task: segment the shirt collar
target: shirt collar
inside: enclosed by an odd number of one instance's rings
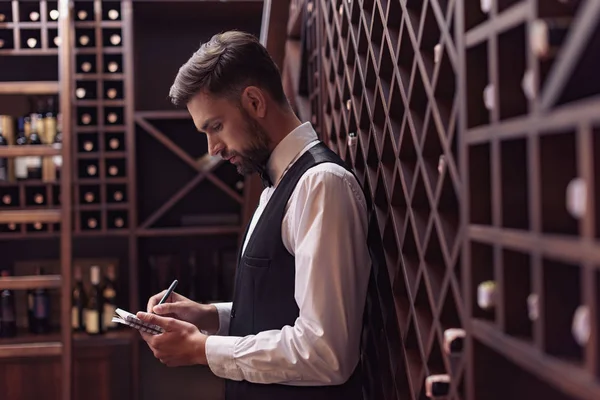
[[[277,184],[289,166],[299,157],[302,150],[312,142],[318,139],[318,137],[310,122],[305,122],[293,130],[285,137],[279,143],[272,152],[267,163],[267,171],[274,185],[278,185]]]

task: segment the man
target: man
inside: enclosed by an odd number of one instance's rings
[[[210,305],[197,304],[175,293],[167,303],[156,306],[164,292],[154,296],[148,301],[147,313],[139,312],[139,319],[162,326],[167,332],[156,336],[141,333],[155,356],[168,366],[206,364],[216,375],[226,379],[226,398],[231,399],[362,399],[359,357],[362,320],[371,265],[367,243],[367,206],[359,183],[338,157],[321,143],[310,123],[300,123],[284,95],[279,71],[264,47],[252,35],[232,31],[216,35],[199,49],[180,69],[169,94],[174,105],[186,105],[199,132],[206,135],[210,154],[219,155],[236,166],[240,174],[260,173],[266,185],[245,236],[239,259],[233,303]]]

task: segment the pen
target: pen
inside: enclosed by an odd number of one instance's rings
[[[169,297],[177,285],[179,280],[175,279],[170,286],[167,291],[158,304],[159,305],[164,303]]]

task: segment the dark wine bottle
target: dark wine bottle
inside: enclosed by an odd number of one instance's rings
[[[107,330],[115,330],[120,325],[112,321],[112,318],[115,314],[118,300],[117,299],[116,273],[114,264],[110,264],[107,268],[107,272],[103,289],[103,299],[104,303],[103,312],[104,325]]]
[[[42,178],[42,157],[38,156],[28,156],[27,159],[27,169],[28,179],[41,180]],[[31,119],[31,126],[30,145],[42,145],[42,142],[40,133],[40,129],[42,126],[42,120],[36,117]]]
[[[15,176],[17,180],[24,180],[28,179],[28,172],[27,167],[28,159],[25,155],[20,157],[16,157],[15,162]],[[22,117],[18,119],[18,131],[16,139],[16,145],[19,146],[23,145],[27,145],[28,139],[26,133],[26,125],[28,117]]]
[[[90,293],[89,293],[87,306],[85,310],[85,327],[87,334],[94,335],[102,334],[104,329],[103,326],[103,308],[102,293],[100,285],[100,267],[95,265],[91,267],[90,273],[91,287]]]
[[[32,324],[31,329],[33,333],[41,334],[50,332],[50,297],[47,288],[38,288],[33,290],[33,307]],[[44,275],[45,273],[44,268],[38,266],[37,271],[37,275]]]
[[[85,331],[84,315],[84,311],[87,304],[87,299],[83,282],[81,268],[80,266],[75,266],[74,273],[74,286],[72,292],[72,311],[71,315],[72,327],[73,331]]]
[[[17,331],[16,324],[15,296],[13,291],[8,289],[0,291],[0,337],[6,338],[16,336]],[[3,270],[0,275],[7,278],[10,274],[7,270]]]

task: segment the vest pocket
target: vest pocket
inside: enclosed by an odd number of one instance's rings
[[[270,265],[271,260],[267,258],[260,258],[247,256],[243,256],[243,263],[247,266],[253,268],[268,268]]]

